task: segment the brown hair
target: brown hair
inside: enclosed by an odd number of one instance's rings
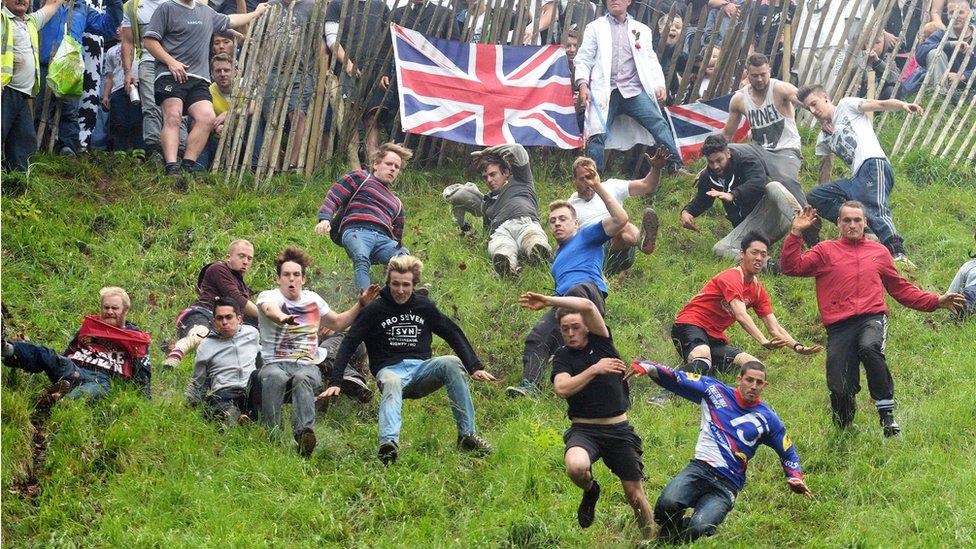
[[[412,158],[413,154],[412,150],[402,145],[392,142],[388,142],[379,146],[372,156],[371,165],[374,165],[382,160],[388,153],[393,152],[399,156],[404,164]]]
[[[301,248],[296,246],[289,246],[277,255],[275,261],[276,272],[280,277],[282,265],[287,262],[295,262],[301,267],[302,275],[304,276],[308,267],[312,264],[312,260],[308,253]]]
[[[558,200],[550,202],[549,207],[549,211],[550,213],[557,209],[562,208],[568,208],[571,212],[573,218],[577,220],[577,212],[572,204],[565,200]]]

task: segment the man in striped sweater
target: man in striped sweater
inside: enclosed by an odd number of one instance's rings
[[[390,189],[405,163],[412,157],[412,151],[396,143],[384,143],[372,157],[372,171],[356,170],[341,177],[330,189],[318,214],[319,222],[314,229],[318,235],[329,235],[336,212],[344,208],[340,222],[341,242],[353,264],[355,285],[360,292],[370,286],[369,269],[371,264],[386,264],[394,257],[410,254],[408,250],[401,245],[405,219],[405,213],[401,201]]]

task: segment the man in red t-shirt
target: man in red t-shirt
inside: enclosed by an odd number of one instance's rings
[[[763,347],[770,349],[789,347],[799,354],[813,354],[823,350],[820,345],[805,346],[792,337],[779,323],[773,313],[769,297],[758,277],[766,263],[769,240],[759,232],[751,231],[741,240],[740,265],[723,271],[714,277],[679,311],[671,331],[672,340],[682,360],[686,362],[679,370],[703,374],[711,373],[716,369],[723,372],[733,372],[743,364],[758,359],[736,347],[730,346],[725,331],[736,322]],[[767,339],[748,313],[750,307],[754,310],[772,337]],[[653,404],[662,405],[671,394],[666,391],[651,400]]]

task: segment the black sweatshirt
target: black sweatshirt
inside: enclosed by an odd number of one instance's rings
[[[697,194],[683,209],[696,218],[711,207],[715,199],[705,194],[710,190],[732,193],[734,199],[730,202],[722,202],[728,220],[737,227],[755,207],[763,197],[768,179],[767,168],[762,158],[748,145],[730,144],[731,157],[724,174],[715,175],[706,169],[696,182]]]
[[[448,343],[460,359],[469,373],[484,369],[481,362],[462,331],[450,318],[445,315],[427,297],[413,294],[407,302],[401,305],[396,303],[388,286],[380,291],[379,297],[360,311],[340,347],[331,373],[330,386],[339,386],[346,366],[359,344],[364,342],[367,350],[370,369],[374,376],[383,368],[407,359],[418,359],[425,360],[431,358],[432,334],[436,334]]]

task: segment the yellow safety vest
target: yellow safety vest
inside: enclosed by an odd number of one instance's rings
[[[0,74],[0,87],[7,86],[13,77],[14,54],[14,40],[13,23],[5,13],[1,12],[2,20],[2,39],[0,39],[0,46],[2,46],[2,53],[0,53],[0,65],[2,65],[2,74]],[[26,22],[33,52],[35,65],[35,75],[32,95],[39,91],[40,83],[39,40],[38,30],[33,17],[28,15]]]

